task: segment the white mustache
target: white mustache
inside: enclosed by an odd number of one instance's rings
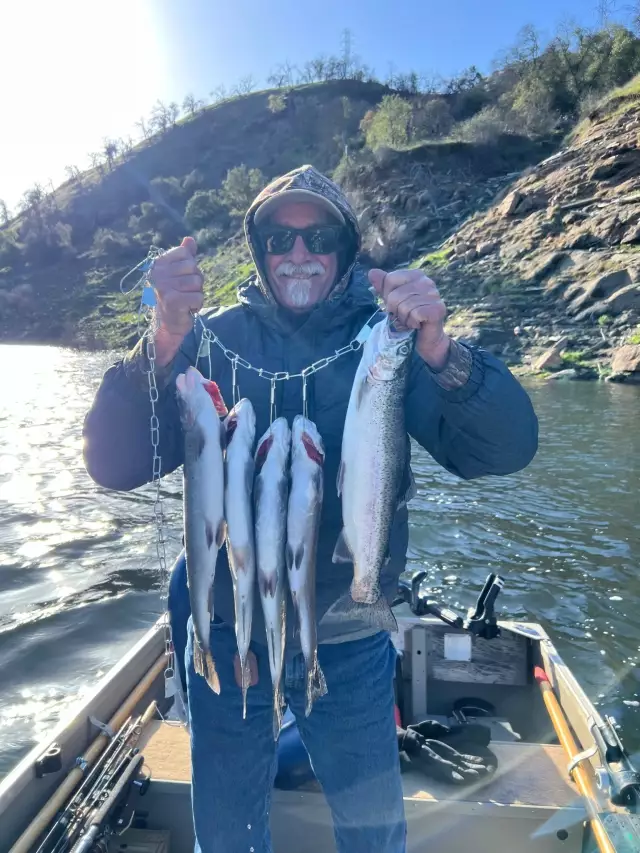
[[[284,276],[295,279],[307,279],[315,275],[321,275],[326,272],[324,267],[319,261],[312,261],[297,265],[290,262],[282,262],[275,270],[277,276]]]

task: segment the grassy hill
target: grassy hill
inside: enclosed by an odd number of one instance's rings
[[[236,285],[252,273],[241,230],[242,211],[266,180],[308,162],[341,182],[358,213],[364,237],[365,259],[382,266],[424,264],[437,277],[451,306],[453,327],[480,340],[477,324],[493,327],[500,312],[505,323],[541,329],[523,336],[484,334],[484,343],[513,361],[524,362],[558,332],[566,303],[562,289],[544,288],[545,307],[530,304],[540,298],[542,280],[529,281],[541,251],[586,252],[593,264],[576,263],[564,270],[570,285],[595,272],[595,259],[611,267],[614,248],[631,256],[638,246],[633,230],[637,209],[628,199],[622,203],[625,227],[602,237],[577,236],[574,248],[561,249],[563,236],[574,231],[624,192],[628,196],[637,177],[634,156],[639,78],[628,79],[640,70],[640,40],[623,27],[560,34],[543,49],[526,30],[494,73],[485,77],[472,68],[437,86],[418,83],[418,75],[407,73],[383,83],[372,79],[333,79],[269,89],[195,108],[182,120],[166,115],[159,130],[136,145],[109,145],[86,173],[75,170],[68,181],[50,193],[36,186],[26,193],[19,213],[0,226],[0,339],[58,342],[87,347],[128,346],[137,336],[138,293],[120,294],[120,279],[153,245],[169,248],[187,234],[196,235],[209,305],[233,302]],[[604,332],[605,322],[596,320],[595,333],[610,346],[623,342],[635,319],[633,305]],[[581,181],[581,172],[617,156],[608,149],[626,139],[614,177]],[[513,191],[530,200],[504,217],[497,213]],[[577,312],[575,324],[593,328],[593,319]],[[587,186],[592,201],[582,205]]]

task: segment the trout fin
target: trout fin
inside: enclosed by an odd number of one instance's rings
[[[335,547],[332,559],[332,563],[350,563],[354,561],[348,544],[346,540],[344,527],[338,537]]]
[[[387,601],[382,595],[373,603],[362,603],[354,601],[350,592],[347,592],[332,605],[322,618],[320,624],[328,622],[345,621],[354,619],[365,623],[370,627],[393,632],[398,630],[397,621]]]
[[[251,672],[248,657],[241,661],[241,672],[243,708],[243,719],[246,719],[247,703],[247,694],[248,690],[251,685]]]
[[[336,484],[337,488],[337,494],[339,498],[342,493],[343,484],[344,478],[345,464],[343,460],[341,459],[338,471]]]
[[[314,702],[327,693],[327,687],[325,678],[319,664],[317,650],[315,649],[313,655],[311,665],[307,670],[306,703],[305,716],[309,716]]]
[[[282,725],[283,717],[283,698],[281,684],[279,683],[274,686],[274,702],[273,707],[274,711],[273,722],[273,730],[274,740],[278,741]]]
[[[194,643],[194,668],[197,674],[203,676],[215,694],[220,694],[220,683],[213,659],[210,651],[205,652],[197,639]]]

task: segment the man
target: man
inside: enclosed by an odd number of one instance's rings
[[[368,280],[357,259],[361,239],[355,215],[338,187],[308,165],[273,181],[258,195],[245,217],[245,232],[258,275],[239,289],[237,306],[200,315],[225,345],[257,368],[294,374],[354,340],[375,309],[370,286],[382,297],[387,310],[418,332],[406,399],[407,431],[444,467],[464,479],[513,473],[529,464],[537,449],[537,421],[527,394],[503,364],[486,352],[454,342],[444,331],[445,308],[434,283],[419,270],[369,271]],[[394,712],[393,680],[395,656],[389,635],[356,622],[319,627],[319,658],[329,689],[305,718],[305,671],[298,638],[292,635],[293,613],[288,612],[284,692],[330,806],[339,853],[400,853],[405,850],[405,825]],[[217,697],[193,668],[191,631],[186,659],[193,773],[193,811],[198,850],[223,853],[270,851],[268,816],[276,750],[272,734],[272,694],[262,612],[256,595],[252,639],[254,684],[249,691],[247,719],[242,719],[241,693],[237,679],[232,586],[224,548],[215,573],[215,612],[211,641],[222,690]],[[113,489],[131,489],[151,480],[150,409],[144,348],[141,344],[107,371],[85,423],[85,462],[94,481]],[[181,245],[158,258],[151,274],[158,301],[155,341],[160,392],[158,410],[163,474],[175,470],[183,461],[183,443],[175,392],[175,376],[196,361],[199,339],[191,314],[203,308],[202,278],[195,261],[195,242],[187,237]],[[317,559],[317,622],[351,582],[350,569],[331,560],[341,523],[341,506],[335,488],[345,415],[360,352],[350,352],[311,376],[308,389],[309,417],[315,421],[325,444],[325,494]],[[393,600],[408,545],[407,509],[397,511],[390,542],[390,558],[381,580],[386,599]],[[251,370],[237,370],[240,394],[252,400],[257,416],[257,437],[269,426],[271,384]],[[277,383],[276,414],[291,419],[302,411],[302,385],[299,379]],[[227,402],[232,401],[232,365],[217,346],[210,347],[211,371]],[[197,364],[207,375],[208,355]],[[410,480],[408,449],[405,480]]]

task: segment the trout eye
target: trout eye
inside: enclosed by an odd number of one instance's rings
[[[400,346],[398,351],[400,355],[404,356],[408,354],[410,350],[409,344],[406,343]]]

